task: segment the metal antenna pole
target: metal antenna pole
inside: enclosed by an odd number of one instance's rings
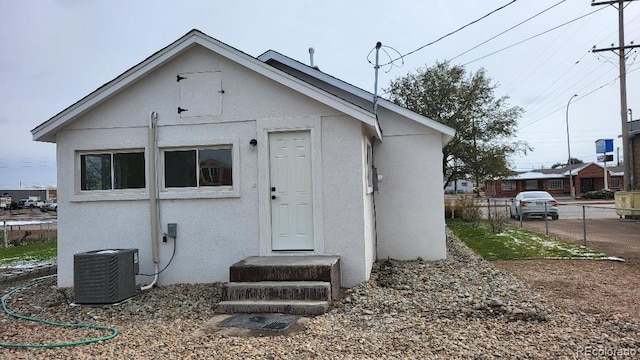
[[[374,91],[373,106],[373,111],[374,115],[377,115],[378,91],[378,72],[380,67],[379,62],[379,51],[382,45],[382,43],[381,42],[377,42],[375,48],[376,48],[375,67],[374,65],[375,73]]]

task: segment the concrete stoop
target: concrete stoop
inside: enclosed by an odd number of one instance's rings
[[[223,299],[217,306],[216,311],[220,313],[277,313],[303,315],[318,315],[326,312],[329,308],[333,299],[337,297],[340,287],[340,258],[336,256],[275,256],[273,257],[249,257],[231,266],[230,271],[230,278],[231,282],[227,284]]]

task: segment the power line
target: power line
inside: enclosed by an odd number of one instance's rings
[[[459,57],[466,54],[471,51],[481,46],[502,35],[529,21],[540,15],[557,6],[566,1],[567,0],[563,0],[551,6],[519,23],[496,35],[465,51],[454,57],[448,60],[450,61],[454,60]]]
[[[554,50],[555,44],[560,42],[562,36],[565,34],[564,39],[565,43],[571,42],[571,44],[575,44],[575,39],[579,38],[577,35],[579,31],[592,21],[595,17],[591,17],[585,21],[582,20],[580,28],[575,28],[573,34],[567,34],[568,27],[558,34],[556,38],[550,43],[545,44],[544,49],[535,53],[537,54],[518,75],[510,78],[510,82],[507,88],[512,90],[506,92],[512,92],[514,87],[517,88],[524,84],[524,79],[528,79],[532,76],[536,76],[536,82],[540,83],[545,78],[550,76],[556,78],[558,78],[551,69],[556,70],[558,67],[553,66],[542,71],[543,78],[540,78],[541,72],[535,70],[542,68],[544,64],[552,59],[556,62],[558,61],[556,54],[566,47],[564,43]],[[558,64],[567,62],[576,55],[572,53]],[[545,93],[554,90],[550,87],[547,87]],[[543,61],[539,61],[545,53],[546,57]],[[591,44],[587,44],[579,47],[584,48]],[[582,11],[578,14],[583,14],[587,11]],[[591,8],[587,4],[586,9]],[[585,53],[583,57],[587,55]]]
[[[564,23],[542,32],[508,46],[488,54],[481,57],[475,59],[462,65],[464,66],[496,54],[516,46],[533,39],[543,35],[557,29],[567,25],[583,18],[599,11],[603,10],[605,8],[600,8],[600,9],[593,11]]]
[[[486,18],[496,12],[503,9],[512,4],[516,2],[516,0],[512,0],[512,1],[498,8],[475,20],[449,33],[444,35],[437,39],[418,48],[390,61],[391,62],[383,64],[379,66],[385,66],[390,64],[405,57],[423,49],[428,46],[432,45],[462,30],[467,27],[480,21]]]
[[[531,125],[548,117],[560,111],[565,109],[565,107],[561,106],[539,118],[529,122],[518,127],[520,130]],[[584,95],[577,98],[575,102],[576,102],[607,86],[614,85],[619,78],[619,76],[610,82],[602,85],[590,91]],[[640,67],[634,69],[626,72],[628,73],[640,69]]]

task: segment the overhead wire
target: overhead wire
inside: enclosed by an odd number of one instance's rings
[[[581,16],[549,29],[542,32],[520,41],[495,51],[483,56],[467,62],[462,65],[464,66],[473,63],[501,52],[516,46],[533,39],[558,29],[567,25],[583,18],[599,11],[603,10],[605,8],[600,8]]]
[[[604,69],[604,73],[600,72],[599,76],[593,77],[597,70],[594,68],[585,68],[580,72],[585,73],[579,79],[562,89],[563,85],[569,83],[571,78],[568,78],[557,86],[552,86],[558,81],[556,81],[550,86],[546,86],[547,91],[547,95],[543,96],[542,101],[553,93],[575,92],[582,94],[583,91],[595,82],[610,73],[614,68],[605,68],[601,67],[606,64],[593,53],[589,51],[593,55],[592,59],[601,61],[597,68]],[[557,102],[558,97],[554,96],[549,102],[541,103],[539,107],[535,110],[527,112],[528,118],[535,118],[534,114],[541,110],[547,109],[556,107],[552,105],[548,105],[548,103],[556,100],[557,105],[560,110],[565,107]],[[617,78],[609,82],[589,91],[585,96],[597,91],[605,87],[615,84]],[[524,122],[521,128],[529,126],[529,125],[549,116],[555,112],[551,112],[541,116],[542,117],[532,121]],[[586,55],[586,52],[578,61],[571,65],[571,67],[561,75],[558,79],[562,78],[573,68],[579,63],[581,63]],[[607,38],[617,33],[617,31],[613,31],[600,39],[597,43],[604,41]],[[587,78],[594,79],[576,90],[575,90],[578,85]],[[633,57],[632,61],[629,65],[633,64],[637,57],[638,53],[636,52]],[[639,14],[638,16],[626,23],[630,24],[640,16]],[[561,89],[554,92],[550,89]],[[614,64],[616,69],[618,64]],[[630,51],[629,58],[632,56]]]
[[[594,82],[609,74],[613,69],[601,67],[600,65],[597,69],[591,69],[585,68],[586,74],[580,78],[571,83],[568,82],[574,78],[567,78],[554,94],[550,92],[542,98],[545,101],[540,101],[538,106],[533,110],[529,112],[529,117],[532,117],[539,112],[557,106],[561,106],[564,101],[562,97],[558,96],[558,94],[573,93],[579,93],[586,87],[587,87]],[[586,79],[593,79],[590,83],[577,89],[575,88]],[[604,72],[596,72],[601,69],[604,69]],[[594,78],[596,74],[600,74]]]
[[[448,33],[433,41],[421,46],[416,49],[409,52],[395,59],[393,59],[388,63],[380,65],[381,66],[385,66],[390,64],[407,56],[417,52],[442,40],[464,29],[469,26],[474,24],[503,9],[511,5],[517,1],[513,0],[508,3],[495,9],[481,17],[468,23],[453,31]]]
[[[552,59],[557,63],[563,63],[572,60],[575,55],[572,54],[561,61],[557,58],[557,54],[563,49],[565,44],[574,39],[576,34],[594,18],[590,16],[586,21],[582,21],[580,27],[574,28],[573,35],[567,33],[570,27],[565,27],[562,31],[558,33],[551,43],[546,43],[542,50],[535,53],[534,57],[516,76],[512,77],[505,90],[509,92],[517,88],[521,87],[524,82],[532,76],[536,76],[536,82],[539,83],[549,76],[553,76],[557,79],[555,75],[556,66],[549,66],[540,71],[544,64],[548,62]],[[547,86],[545,92],[553,89]],[[587,13],[584,9],[580,14]],[[543,56],[547,56],[542,61]],[[588,4],[585,9],[589,8]]]
[[[546,114],[532,121],[519,125],[518,127],[520,130],[527,127],[532,125],[560,111],[565,109],[564,104]],[[619,78],[619,76],[610,82],[602,85],[590,91],[585,94],[578,97],[574,102],[575,103],[597,91],[607,86],[614,85]]]
[[[457,55],[452,58],[448,59],[450,61],[454,60],[487,43],[508,32],[529,21],[548,11],[566,1],[567,0],[563,0],[545,9],[530,17],[511,27],[490,38],[471,48]]]
[[[544,91],[526,105],[527,110],[527,117],[532,118],[534,114],[556,106],[547,104],[556,100],[560,98],[556,95],[567,92],[575,92],[575,88],[570,88],[578,85],[588,78],[592,78],[597,69],[604,69],[607,73],[610,69],[603,68],[604,63],[600,63],[594,67],[590,67],[589,62],[585,63],[583,60],[590,51],[584,53],[582,57],[577,61],[572,63],[570,67],[561,75],[557,77],[552,84],[544,86]],[[528,109],[529,105],[535,101],[538,101],[538,106],[532,111]],[[614,31],[601,38],[598,42],[603,41],[618,31]],[[567,76],[573,68],[577,70],[577,64],[583,70],[579,70],[568,77]],[[580,91],[590,85],[588,84],[582,87]],[[593,56],[590,58],[595,61],[597,59]],[[605,75],[601,74],[598,79]],[[556,103],[560,106],[561,101]],[[544,100],[550,98],[549,102]],[[576,78],[580,79],[572,82]],[[584,23],[583,27],[588,24]],[[632,19],[629,23],[633,22]],[[566,85],[570,83],[572,85]]]

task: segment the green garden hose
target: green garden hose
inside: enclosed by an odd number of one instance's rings
[[[7,315],[20,319],[32,321],[54,326],[77,328],[85,328],[103,330],[107,330],[112,333],[108,336],[70,342],[47,344],[17,344],[0,342],[0,347],[25,348],[50,348],[72,346],[94,343],[111,339],[117,336],[117,329],[110,327],[85,324],[80,324],[58,323],[43,319],[21,315],[14,312],[8,309],[5,301],[13,294],[56,276],[57,275],[51,275],[36,279],[24,286],[15,289],[7,293],[1,298],[2,308]]]

